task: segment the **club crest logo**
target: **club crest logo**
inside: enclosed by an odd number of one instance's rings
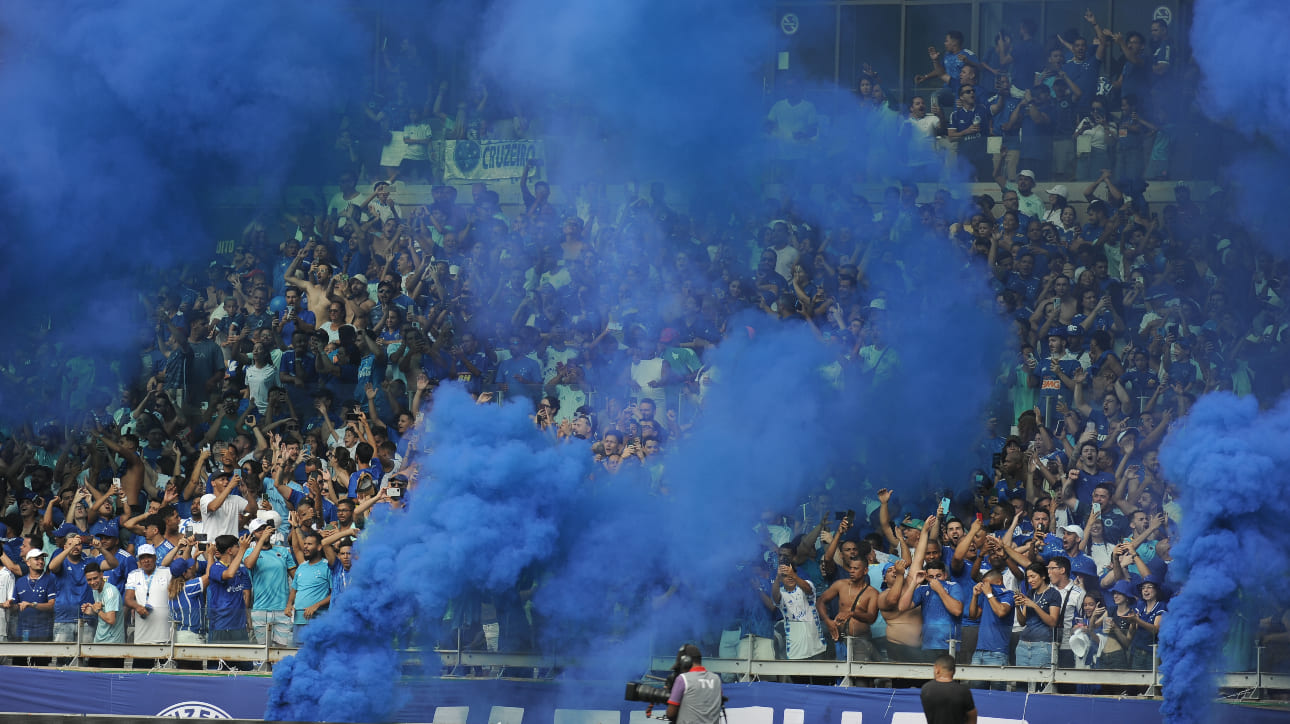
[[[230,719],[234,718],[221,708],[205,702],[187,701],[174,704],[157,713],[158,717],[205,719]]]
[[[474,171],[479,165],[481,158],[481,148],[477,142],[470,140],[460,140],[455,143],[453,155],[453,161],[459,171],[465,174]]]

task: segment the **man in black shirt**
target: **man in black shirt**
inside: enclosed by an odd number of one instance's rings
[[[934,680],[927,683],[921,688],[921,701],[927,724],[977,724],[977,713],[971,691],[965,684],[954,682],[955,658],[949,655],[941,655],[934,661]]]

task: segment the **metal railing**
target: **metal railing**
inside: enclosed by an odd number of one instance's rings
[[[136,660],[150,660],[154,669],[172,668],[176,662],[217,662],[258,665],[277,662],[296,653],[296,648],[251,644],[108,644],[80,642],[0,642],[0,659],[8,657],[20,665],[22,659],[34,658],[69,661],[74,669],[89,659],[119,660],[130,670]],[[704,658],[705,668],[744,681],[784,677],[812,677],[836,679],[842,687],[865,685],[862,680],[932,679],[932,664],[860,661],[849,658],[842,660],[791,660],[754,658],[751,645],[746,658]],[[960,665],[955,676],[961,681],[1002,682],[1035,693],[1055,693],[1057,685],[1097,685],[1140,688],[1145,696],[1158,696],[1162,681],[1159,669],[1137,670]],[[563,657],[554,655],[406,648],[405,666],[442,667],[444,671],[465,672],[463,678],[500,678],[508,669],[550,674],[574,663],[584,670],[596,670],[595,656]],[[1218,676],[1219,688],[1237,691],[1240,699],[1263,699],[1268,691],[1290,691],[1290,674],[1262,671],[1263,648],[1257,649],[1256,671],[1223,673]],[[648,660],[649,671],[666,671],[673,665],[672,657],[653,657]]]
[[[856,686],[858,679],[904,679],[927,680],[933,678],[933,666],[929,663],[872,662],[852,659],[852,646],[846,646],[846,660],[768,660],[753,658],[754,646],[749,645],[747,657],[738,659],[704,659],[704,667],[716,673],[734,675],[741,681],[750,681],[768,677],[807,677],[836,678],[842,687]],[[1030,693],[1056,693],[1057,685],[1094,685],[1141,688],[1142,696],[1157,697],[1163,682],[1157,657],[1153,655],[1151,669],[1110,669],[1008,666],[957,665],[955,676],[957,680],[1024,685]],[[1290,674],[1262,671],[1264,648],[1259,645],[1256,649],[1255,672],[1223,672],[1216,677],[1219,689],[1236,690],[1241,699],[1263,699],[1268,691],[1290,691]],[[651,664],[651,670],[668,670],[673,664],[673,658],[654,657]],[[1058,647],[1054,642],[1050,659],[1055,662],[1058,657]],[[951,641],[951,654],[958,641]]]

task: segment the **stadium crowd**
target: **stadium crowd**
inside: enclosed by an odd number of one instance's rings
[[[392,93],[346,115],[334,147],[339,189],[324,206],[304,202],[273,223],[253,223],[231,256],[179,277],[148,302],[156,328],[139,350],[145,373],[116,399],[82,398],[84,417],[7,431],[0,456],[4,486],[0,637],[13,641],[253,642],[289,646],[344,590],[372,510],[414,501],[422,422],[439,384],[455,381],[484,402],[527,398],[551,439],[583,438],[606,476],[641,466],[665,495],[660,456],[695,423],[710,383],[704,353],[730,333],[735,314],[758,313],[813,327],[841,364],[882,384],[904,384],[901,359],[883,341],[887,300],[870,280],[911,234],[929,234],[975,269],[1016,334],[996,380],[992,415],[961,484],[908,500],[865,484],[822,486],[797,508],[765,514],[766,565],[755,566],[743,617],[720,636],[722,655],[740,655],[740,641],[792,660],[850,655],[855,659],[927,662],[953,647],[962,662],[1048,666],[1055,640],[1061,667],[1148,668],[1169,595],[1170,545],[1186,522],[1157,459],[1162,438],[1201,394],[1220,389],[1271,400],[1286,388],[1286,262],[1259,251],[1230,216],[1222,189],[1199,202],[1184,183],[1161,209],[1146,203],[1147,181],[1168,175],[1168,119],[1183,76],[1163,22],[1152,23],[1151,38],[1103,29],[1090,14],[1091,39],[1064,33],[1045,46],[1026,21],[979,58],[954,30],[928,56],[946,90],[908,105],[910,138],[933,146],[942,135],[980,179],[997,181],[1002,197],[955,198],[946,188],[923,200],[913,183],[890,187],[879,202],[847,197],[826,209],[793,197],[729,207],[695,198],[686,213],[672,208],[660,182],[615,204],[597,184],[558,194],[524,168],[522,209],[504,210],[497,190],[476,182],[465,200],[452,185],[436,185],[429,205],[396,204],[391,181],[432,177],[431,139],[526,137],[526,114],[496,107],[483,83],[464,91],[455,117],[444,112],[449,87],[427,85],[408,42],[384,56]],[[500,616],[503,606],[473,599],[444,622],[444,641],[479,648],[527,650],[534,641],[523,616]],[[767,115],[768,132],[804,154],[821,132],[809,103],[793,90]],[[1290,612],[1269,602],[1237,647],[1247,658],[1256,634],[1276,653],[1290,641]],[[12,382],[77,372],[50,353],[44,369],[4,369]],[[880,112],[894,114],[876,77],[864,77],[857,93]],[[1087,181],[1080,201],[1065,184],[1036,185],[1058,179]],[[419,86],[434,92],[424,104],[409,100]]]

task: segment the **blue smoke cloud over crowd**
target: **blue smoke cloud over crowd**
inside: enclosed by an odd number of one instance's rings
[[[739,598],[757,602],[748,578],[760,575],[764,535],[751,527],[762,513],[789,507],[832,475],[843,492],[901,484],[911,501],[932,486],[957,487],[972,467],[957,451],[970,450],[983,433],[984,407],[1006,338],[1004,321],[995,314],[981,271],[937,250],[932,240],[911,233],[872,261],[872,290],[885,296],[887,341],[901,368],[899,380],[846,375],[829,366],[836,354],[808,326],[774,323],[763,315],[731,322],[736,332],[704,358],[711,384],[692,435],[667,450],[660,465],[629,476],[589,478],[585,443],[555,446],[533,428],[528,403],[478,406],[460,391],[439,392],[430,421],[432,452],[421,458],[424,486],[405,513],[386,517],[367,535],[351,587],[335,609],[307,633],[299,656],[277,668],[269,719],[386,720],[399,708],[397,644],[433,645],[454,597],[493,599],[500,617],[514,623],[528,612],[538,629],[533,636],[543,652],[591,656],[599,679],[637,675],[647,656],[737,615]],[[489,12],[480,66],[516,95],[577,95],[583,119],[614,130],[613,157],[623,160],[628,178],[663,178],[680,187],[733,194],[760,187],[744,168],[764,153],[760,83],[754,66],[767,35],[763,17],[743,3],[724,1],[686,5],[575,3],[557,11],[539,2],[501,2]],[[866,138],[865,153],[845,148],[816,172],[819,178],[850,179],[867,166],[878,179],[911,179],[895,123],[845,108],[846,119]],[[574,179],[593,176],[590,160],[564,169]],[[918,415],[921,425],[902,425],[906,415]],[[648,494],[660,479],[667,495]],[[757,573],[740,569],[756,557]],[[601,289],[619,290],[613,279]]]
[[[1284,487],[1290,442],[1290,399],[1261,414],[1254,399],[1210,394],[1198,402],[1181,429],[1171,432],[1160,457],[1171,479],[1178,483],[1187,517],[1186,533],[1173,549],[1172,581],[1182,582],[1162,628],[1160,652],[1165,698],[1161,711],[1169,722],[1204,721],[1215,690],[1214,672],[1222,667],[1223,649],[1216,644],[1226,639],[1236,618],[1258,615],[1250,607],[1250,595],[1281,600],[1288,592],[1285,575],[1290,568],[1290,539],[1283,524],[1287,511],[1283,496],[1264,494]],[[1274,0],[1201,1],[1196,4],[1191,41],[1198,64],[1204,71],[1205,114],[1244,132],[1249,145],[1228,162],[1225,174],[1236,182],[1234,216],[1264,247],[1282,254],[1287,249],[1284,235],[1271,230],[1285,203],[1275,190],[1290,159],[1290,128],[1285,111],[1290,99],[1290,82],[1266,62],[1268,51],[1278,43],[1279,28],[1290,20],[1290,6]]]
[[[1175,563],[1170,576],[1183,585],[1169,603],[1169,613],[1162,626],[1161,654],[1165,696],[1162,711],[1170,722],[1204,721],[1214,693],[1213,671],[1222,668],[1222,643],[1237,615],[1250,615],[1252,598],[1279,600],[1290,594],[1290,533],[1285,525],[1290,506],[1285,495],[1270,494],[1290,484],[1290,400],[1283,399],[1276,407],[1261,414],[1255,399],[1215,393],[1200,400],[1182,426],[1170,434],[1160,455],[1163,466],[1182,491],[1187,531],[1173,549]]]
[[[636,671],[658,636],[675,642],[728,616],[739,565],[760,551],[761,539],[743,523],[791,502],[832,474],[844,485],[883,486],[901,476],[912,499],[922,486],[956,486],[968,471],[956,454],[979,439],[984,408],[1006,334],[975,271],[916,237],[890,248],[870,276],[887,301],[888,342],[903,366],[895,385],[832,374],[827,348],[809,329],[744,319],[749,329],[712,352],[713,387],[692,437],[668,452],[661,466],[669,495],[651,496],[648,470],[634,478],[592,479],[585,445],[553,445],[534,428],[525,405],[479,406],[458,390],[440,393],[429,422],[434,451],[421,459],[424,487],[408,511],[380,519],[364,543],[351,594],[309,630],[301,655],[280,667],[269,716],[287,719],[382,720],[398,708],[399,646],[433,645],[455,597],[516,596],[517,583],[532,590],[506,614],[540,621],[539,644],[573,654],[613,647],[621,672]],[[275,191],[312,123],[345,98],[362,56],[348,5],[287,0],[250,6],[229,2],[175,5],[140,2],[10,6],[1,19],[9,45],[0,78],[4,226],[10,238],[0,258],[0,295],[7,331],[26,341],[7,352],[18,369],[58,359],[86,358],[85,374],[73,380],[51,374],[45,390],[0,386],[0,411],[50,414],[62,384],[78,384],[80,407],[134,374],[106,363],[133,358],[149,328],[135,300],[161,286],[156,270],[210,254],[203,196],[219,184],[256,183]],[[641,178],[664,177],[681,187],[737,194],[759,186],[748,161],[764,154],[760,62],[774,30],[757,7],[733,0],[663,4],[500,0],[483,13],[481,38],[438,31],[441,42],[477,41],[479,68],[516,97],[575,96],[587,118],[613,130],[613,155]],[[1264,570],[1287,571],[1284,506],[1262,492],[1284,476],[1290,406],[1259,415],[1253,400],[1205,398],[1169,442],[1164,462],[1185,493],[1188,536],[1175,546],[1176,576],[1188,581],[1172,602],[1163,637],[1168,715],[1181,722],[1205,709],[1211,692],[1204,687],[1240,588],[1285,584]],[[1208,113],[1243,129],[1275,158],[1242,157],[1231,168],[1245,182],[1238,209],[1256,225],[1281,215],[1277,196],[1290,153],[1286,123],[1290,86],[1266,56],[1278,45],[1290,8],[1276,0],[1197,3],[1193,46],[1207,77]],[[844,108],[836,123],[853,125],[865,148],[837,149],[814,175],[848,182],[862,166],[877,180],[911,179],[892,122]],[[433,9],[393,4],[391,14],[457,27]],[[1233,550],[1264,565],[1247,573],[1231,564]]]
[[[1195,57],[1204,74],[1202,110],[1211,118],[1245,133],[1247,143],[1227,165],[1227,175],[1238,184],[1234,198],[1236,214],[1261,243],[1274,252],[1285,253],[1288,248],[1285,235],[1274,231],[1275,220],[1280,217],[1284,200],[1276,189],[1290,158],[1290,120],[1286,120],[1290,99],[1290,84],[1274,63],[1268,63],[1269,54],[1280,42],[1281,29],[1290,19],[1290,6],[1276,0],[1202,0],[1196,4],[1191,40]]]
[[[255,6],[220,1],[191,6],[135,1],[116,3],[9,4],[0,15],[5,40],[4,61],[0,68],[0,133],[6,141],[0,167],[4,190],[0,221],[9,240],[0,247],[0,304],[5,309],[6,363],[18,371],[0,387],[0,408],[10,424],[61,416],[104,399],[116,399],[118,387],[138,374],[126,360],[136,359],[152,332],[137,300],[164,287],[174,292],[178,279],[164,278],[159,271],[210,256],[215,242],[207,226],[208,194],[222,185],[263,183],[269,197],[276,197],[290,158],[300,148],[306,129],[346,94],[346,74],[360,61],[348,11],[341,5],[288,0]],[[70,411],[58,402],[71,398]]]

